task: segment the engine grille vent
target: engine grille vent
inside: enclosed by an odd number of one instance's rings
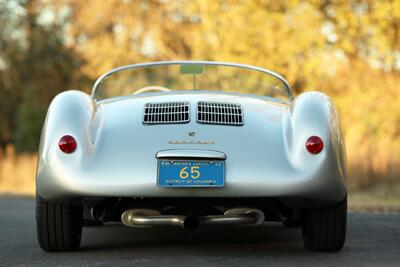
[[[165,124],[184,123],[188,123],[190,119],[189,114],[189,102],[166,102],[164,103],[149,103],[145,104],[144,116],[143,121],[144,124]]]
[[[228,103],[206,102],[198,102],[197,109],[197,123],[210,124],[228,125],[239,126],[243,125],[243,114],[241,105],[237,104]]]

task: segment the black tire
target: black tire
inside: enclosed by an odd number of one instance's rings
[[[303,223],[302,228],[304,244],[305,248],[312,251],[316,251],[335,252],[341,250],[345,242],[347,218],[347,196],[341,201],[333,206],[309,209],[304,210],[303,217]]]
[[[42,249],[49,252],[73,251],[78,249],[81,241],[82,223],[82,208],[77,206],[72,206],[65,204],[54,203],[45,200],[37,196],[36,199],[36,212],[37,234],[39,243]]]

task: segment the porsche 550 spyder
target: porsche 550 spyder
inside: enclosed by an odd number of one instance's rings
[[[282,222],[286,226],[301,226],[305,249],[317,251],[339,251],[344,245],[346,230],[347,202],[345,150],[336,108],[328,96],[319,92],[304,92],[295,98],[287,81],[279,75],[269,70],[241,64],[201,61],[164,61],[124,66],[105,73],[94,84],[91,95],[75,90],[63,92],[56,96],[49,107],[40,142],[36,183],[36,219],[39,245],[46,251],[67,251],[79,249],[82,227],[94,223],[119,222],[128,227],[181,227],[191,232],[204,225],[222,227],[226,225],[256,226],[268,221]]]

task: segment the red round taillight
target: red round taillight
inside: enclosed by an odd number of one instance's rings
[[[323,142],[321,138],[317,136],[312,136],[308,138],[306,143],[306,147],[309,152],[313,154],[317,154],[321,152],[323,148]]]
[[[72,136],[68,135],[66,135],[62,137],[61,138],[59,141],[59,148],[65,153],[69,154],[74,152],[77,146],[76,140]]]

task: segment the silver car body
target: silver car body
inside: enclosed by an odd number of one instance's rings
[[[37,194],[45,199],[66,201],[86,197],[276,197],[284,199],[307,200],[298,205],[315,205],[338,202],[346,196],[346,176],[345,151],[336,109],[330,98],[320,92],[304,92],[294,99],[287,84],[290,101],[284,102],[267,97],[212,91],[177,91],[141,94],[100,100],[95,100],[95,94],[89,95],[79,91],[67,91],[58,95],[51,103],[43,129],[40,146],[37,174]],[[225,159],[225,186],[218,188],[178,188],[158,187],[157,182],[158,159],[163,158],[192,158]],[[241,104],[244,118],[242,126],[199,124],[196,119],[197,105],[199,101]],[[187,101],[190,108],[190,122],[182,124],[169,124],[149,125],[143,124],[144,107],[148,103],[161,103],[171,101]],[[66,134],[74,136],[79,144],[73,154],[64,154],[58,147],[58,140]],[[317,155],[307,152],[305,145],[307,138],[314,135],[320,136],[324,142],[324,149]],[[122,69],[116,69],[100,77],[94,87],[94,91],[103,78]],[[226,63],[209,62],[206,64],[221,64],[253,68],[249,66]],[[270,71],[256,68],[276,77],[287,83],[282,77]],[[122,68],[134,68],[142,65],[130,65]],[[167,64],[171,62],[157,62],[152,64]],[[189,62],[172,62],[177,64],[184,64]]]

